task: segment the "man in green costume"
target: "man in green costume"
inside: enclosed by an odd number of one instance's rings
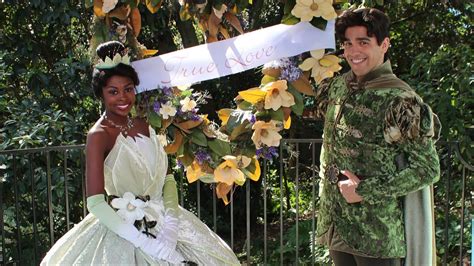
[[[440,178],[439,160],[434,143],[439,131],[439,121],[428,105],[404,82],[394,75],[386,55],[389,47],[389,19],[384,13],[376,9],[364,8],[344,12],[336,21],[336,34],[344,47],[344,56],[351,68],[349,72],[335,78],[319,88],[317,97],[326,101],[320,101],[319,107],[325,109],[324,139],[321,157],[321,170],[320,203],[317,228],[318,242],[328,246],[335,265],[401,265],[406,257],[408,264],[429,265],[433,263],[431,196],[430,186]],[[407,230],[417,226],[427,237],[412,234],[405,236]],[[428,215],[406,218],[411,213],[422,213],[427,210]]]

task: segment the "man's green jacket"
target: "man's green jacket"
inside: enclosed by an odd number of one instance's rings
[[[318,91],[319,107],[326,110],[325,115],[323,150],[321,154],[321,162],[320,203],[318,215],[317,232],[319,242],[339,251],[347,251],[360,255],[383,258],[406,257],[406,249],[403,216],[403,196],[427,186],[437,181],[440,175],[439,159],[434,145],[439,129],[439,121],[434,113],[411,88],[392,73],[390,62],[387,61],[357,82],[352,71],[335,78]],[[344,178],[339,172],[343,170],[349,170],[362,179],[355,191],[364,198],[361,203],[347,203],[339,191],[336,183]]]

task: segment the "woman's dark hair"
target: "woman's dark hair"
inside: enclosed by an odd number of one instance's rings
[[[359,9],[351,9],[347,10],[340,16],[336,20],[335,29],[336,27],[336,35],[341,41],[345,41],[345,32],[348,27],[359,26],[363,26],[367,28],[367,35],[370,37],[374,37],[377,39],[377,43],[380,45],[386,37],[389,37],[390,20],[386,14],[379,10],[374,8],[361,8]]]
[[[102,91],[103,87],[107,84],[108,79],[113,76],[120,76],[127,77],[131,79],[135,86],[139,85],[139,81],[138,76],[136,72],[132,66],[123,63],[119,63],[118,65],[112,68],[106,69],[100,69],[94,68],[92,75],[92,89],[96,97],[101,98],[103,97]],[[119,53],[123,56],[126,55],[126,49],[123,44],[117,41],[111,41],[102,44],[97,47],[96,52],[97,55],[100,59],[105,61],[106,56],[113,59],[116,54]]]

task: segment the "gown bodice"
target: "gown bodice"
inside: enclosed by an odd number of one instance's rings
[[[149,127],[150,137],[145,136],[140,134],[134,138],[129,136],[125,138],[121,133],[117,137],[116,142],[106,158],[104,164],[104,175],[105,189],[108,195],[122,196],[126,192],[131,192],[135,195],[148,196],[152,199],[157,199],[161,198],[164,181],[168,165],[167,156],[162,145],[158,141],[155,131]]]

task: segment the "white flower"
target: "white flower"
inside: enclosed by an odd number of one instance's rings
[[[157,136],[159,143],[163,146],[169,145],[168,144],[167,138],[165,134],[158,134]]]
[[[181,106],[182,104],[181,111],[184,112],[191,111],[192,109],[196,107],[197,103],[193,100],[192,100],[188,97],[186,97],[186,98],[180,101]]]
[[[134,224],[135,220],[142,220],[145,214],[142,208],[146,207],[146,203],[141,200],[136,198],[134,194],[130,192],[125,192],[122,198],[116,198],[111,201],[112,207],[118,209],[117,214],[126,222],[130,224]]]
[[[159,113],[163,116],[163,119],[167,119],[172,116],[176,116],[175,115],[177,111],[176,108],[171,104],[173,103],[169,101],[167,102],[161,106]]]
[[[289,92],[287,90],[288,88],[286,80],[280,80],[268,83],[261,89],[266,91],[265,100],[265,104],[264,109],[272,109],[275,111],[282,107],[290,107],[295,104],[294,96]]]
[[[281,130],[280,129],[276,121],[272,120],[269,122],[262,121],[258,121],[251,127],[254,131],[251,138],[257,148],[261,148],[264,143],[267,146],[271,146],[278,147],[280,143],[282,136],[277,132]]]
[[[315,80],[317,84],[320,84],[323,79],[329,78],[334,76],[334,72],[341,70],[342,68],[339,64],[339,58],[334,55],[325,55],[325,51],[323,48],[319,50],[314,50],[310,51],[311,57],[304,60],[302,64],[299,65],[299,68],[305,71],[312,69],[311,75]]]
[[[102,10],[104,13],[108,13],[115,8],[116,4],[117,4],[118,0],[103,0],[103,3]]]
[[[296,0],[296,4],[291,12],[294,16],[300,18],[301,21],[311,21],[313,17],[321,17],[326,20],[330,20],[335,19],[337,15],[332,5],[332,0]]]

